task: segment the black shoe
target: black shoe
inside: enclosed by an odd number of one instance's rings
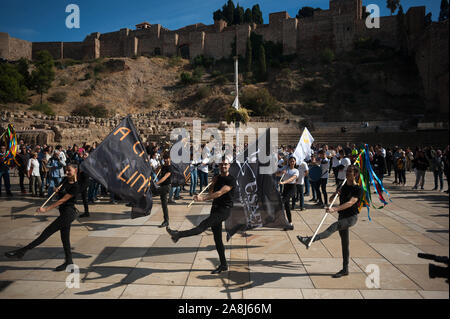
[[[175,244],[180,239],[179,232],[177,231],[172,230],[168,227],[166,227],[166,230],[171,237],[172,240]]]
[[[297,235],[297,238],[300,242],[306,246],[306,249],[309,249],[309,246],[308,246],[311,239],[310,237],[303,237],[299,235],[298,237]]]
[[[224,271],[227,271],[228,270],[228,266],[226,265],[219,265],[218,268],[217,268],[210,273],[213,274],[219,274]]]
[[[166,227],[170,225],[169,224],[168,221],[164,221],[161,225],[157,226],[160,228]]]
[[[339,278],[344,276],[348,276],[348,271],[347,269],[343,269],[337,273],[331,276],[334,278]]]
[[[287,226],[283,229],[286,231],[289,230],[293,230],[294,228],[295,227],[291,224]]]
[[[10,192],[9,192],[7,193],[6,194],[7,197],[11,197],[14,195]]]
[[[88,213],[83,213],[83,214],[79,216],[79,218],[83,218],[90,217],[90,214]]]
[[[168,204],[175,204],[177,203],[173,200],[168,200]]]
[[[26,251],[27,250],[20,248],[22,249],[12,250],[14,251],[5,252],[5,256],[9,258],[15,258],[22,259]]]
[[[53,270],[56,272],[64,271],[66,270],[68,266],[73,264],[73,262],[66,262],[62,264],[63,265],[58,266]]]

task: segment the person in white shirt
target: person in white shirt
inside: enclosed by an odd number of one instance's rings
[[[296,196],[293,200],[292,209],[296,208],[295,207],[295,203],[296,203],[298,199],[300,202],[300,209],[301,211],[305,210],[304,205],[304,188],[305,178],[307,178],[309,169],[307,164],[305,161],[301,161],[297,168],[299,172],[299,177],[297,178],[296,191]]]
[[[37,193],[39,190],[39,196],[43,197],[43,193],[41,188],[42,184],[40,173],[40,167],[39,162],[37,158],[37,153],[33,152],[27,164],[27,168],[28,176],[30,179],[31,188],[32,192],[32,196],[38,196]]]
[[[294,228],[292,223],[292,219],[290,205],[291,198],[295,197],[296,187],[297,180],[299,176],[299,171],[295,168],[296,162],[296,157],[290,157],[288,162],[288,166],[283,167],[283,169],[276,174],[283,177],[278,184],[284,185],[283,190],[282,199],[283,197],[284,206],[287,218],[291,226],[285,228],[285,230],[293,230]]]
[[[204,158],[201,163],[198,167],[198,171],[200,182],[200,193],[202,190],[204,186],[205,188],[208,184],[208,170],[209,158]]]
[[[335,185],[339,184],[338,183],[338,167],[340,164],[340,160],[339,153],[334,153],[331,160],[331,166],[335,179]]]
[[[65,167],[67,162],[67,158],[65,154],[65,151],[63,150],[61,145],[57,145],[55,149],[59,151],[59,158],[62,163],[64,163],[64,165],[60,170],[60,174],[61,178],[62,178],[66,176],[65,171]]]
[[[340,150],[339,152],[341,159],[340,164],[338,168],[339,168],[337,182],[338,180],[338,187],[343,182],[346,176],[347,167],[351,165],[351,162],[349,158],[345,156],[345,154],[344,150]]]

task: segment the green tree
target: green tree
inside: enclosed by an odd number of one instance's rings
[[[32,86],[40,96],[41,105],[43,102],[43,94],[48,92],[55,77],[54,66],[54,62],[52,57],[48,51],[40,51],[36,54],[36,58],[33,63],[35,67],[31,75]]]
[[[234,19],[233,24],[238,25],[243,24],[244,22],[244,8],[242,7],[238,4],[235,9],[234,12]]]
[[[18,62],[16,67],[17,67],[18,72],[22,75],[23,79],[23,83],[29,90],[31,87],[31,77],[29,71],[29,63],[27,59],[23,58],[21,58]]]
[[[230,25],[232,25],[234,21],[234,14],[235,6],[233,1],[232,0],[228,0],[227,4],[224,5],[222,11],[226,22]]]
[[[251,40],[249,39],[247,40],[246,51],[246,57],[245,61],[246,69],[247,72],[251,72],[252,70],[252,47]]]
[[[449,17],[449,1],[447,0],[441,0],[440,11],[439,17],[438,21],[444,21],[448,19]]]
[[[252,12],[253,22],[257,24],[263,24],[263,15],[258,4],[257,4],[252,7]]]
[[[314,14],[314,8],[306,6],[307,7],[303,7],[300,9],[299,10],[296,16],[296,18],[301,19],[301,18],[312,17]]]
[[[400,5],[400,0],[387,0],[387,8],[390,10],[391,14],[392,15],[397,9]]]
[[[263,44],[262,43],[259,47],[259,52],[258,57],[259,55],[259,61],[258,65],[259,65],[258,79],[261,81],[265,81],[267,77],[267,71],[266,58],[265,49]]]
[[[218,9],[220,10],[215,11],[213,14],[213,19],[214,21],[225,20],[223,14],[222,10]]]
[[[22,75],[18,72],[16,68],[10,64],[2,63],[0,66],[0,101],[5,103],[12,102],[24,102],[26,98],[26,88],[24,84],[24,80]]]
[[[250,8],[248,8],[245,10],[244,17],[244,23],[252,23],[253,21],[252,12]]]

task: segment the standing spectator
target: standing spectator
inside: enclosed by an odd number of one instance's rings
[[[27,170],[29,179],[30,177],[30,182],[32,190],[32,196],[38,196],[38,191],[40,192],[39,196],[43,197],[43,194],[41,186],[42,184],[40,173],[40,166],[39,162],[37,158],[37,153],[33,152],[27,164]]]
[[[383,156],[381,147],[377,147],[376,149],[376,153],[373,158],[373,168],[375,173],[382,183],[386,169],[386,162],[384,157]]]
[[[433,162],[432,169],[433,167],[434,179],[434,186],[433,190],[437,190],[438,186],[438,179],[439,181],[440,187],[440,191],[444,190],[443,189],[443,181],[444,163],[443,159],[442,152],[441,150],[437,150],[434,155],[434,157],[430,160]]]
[[[296,196],[293,200],[292,209],[294,209],[296,201],[299,200],[300,202],[300,209],[301,211],[305,210],[304,203],[304,182],[308,177],[308,170],[309,172],[308,166],[305,161],[301,161],[298,166],[299,176],[297,180],[296,189]]]
[[[406,164],[406,168],[410,173],[413,165],[414,155],[411,149],[409,148],[407,148],[406,151],[406,160],[407,160]]]
[[[61,145],[57,145],[55,149],[57,152],[58,150],[58,155],[61,162],[62,163],[64,163],[63,167],[60,168],[60,176],[61,178],[65,177],[65,169],[64,167],[66,166],[67,160],[66,154],[64,152]]]
[[[88,217],[90,216],[89,212],[88,201],[88,189],[90,181],[88,180],[90,179],[88,174],[80,169],[81,162],[85,160],[89,155],[89,153],[88,152],[84,152],[80,163],[76,163],[78,168],[77,173],[78,171],[78,175],[77,179],[79,186],[79,192],[81,195],[84,208],[84,213],[79,216],[81,218]]]
[[[339,153],[337,152],[336,151],[332,158],[331,163],[331,165],[335,180],[335,185],[339,184],[338,183],[338,167],[340,162]]]
[[[414,162],[415,171],[416,175],[416,181],[414,186],[413,189],[417,189],[419,182],[422,190],[424,189],[425,175],[427,169],[429,165],[428,161],[425,157],[424,152],[420,150],[418,150]]]
[[[317,161],[315,155],[311,156],[311,160],[309,168],[309,180],[311,188],[312,194],[312,198],[310,201],[316,202],[319,200],[318,196],[318,191],[317,191],[319,187],[320,179],[322,172],[319,161],[318,163]]]
[[[16,159],[17,160],[19,165],[18,168],[19,177],[19,181],[21,192],[22,194],[26,194],[26,190],[24,184],[25,175],[26,176],[28,176],[27,172],[27,165],[30,158],[28,153],[27,153],[25,144],[20,145],[20,152],[17,154]]]
[[[6,195],[10,197],[11,196],[13,196],[10,189],[10,181],[9,168],[7,164],[4,161],[0,160],[0,197],[2,194],[2,179],[3,179],[6,191]],[[0,158],[1,158],[6,155],[6,146],[1,144],[0,149]]]
[[[198,170],[199,162],[197,161],[193,158],[193,154],[191,154],[190,171],[190,176],[191,180],[190,187],[190,193],[189,191],[190,196],[197,195],[196,188],[198,181]]]
[[[285,212],[288,220],[290,224],[289,227],[286,227],[285,230],[293,230],[294,228],[292,223],[292,219],[290,205],[291,198],[295,197],[296,187],[297,180],[299,176],[299,171],[295,167],[296,163],[296,159],[293,155],[289,159],[288,166],[283,167],[282,171],[277,173],[277,175],[284,175],[283,179],[278,183],[284,185],[282,197],[284,205]]]
[[[44,193],[44,188],[47,189],[49,185],[49,170],[47,165],[49,160],[50,160],[51,156],[49,153],[49,147],[47,147],[43,150],[40,162],[41,184],[41,193]],[[38,161],[39,159],[39,153],[38,155]]]
[[[326,188],[327,183],[329,174],[329,166],[330,164],[328,159],[325,155],[325,151],[323,149],[318,152],[318,153],[321,170],[321,176],[319,182],[319,187],[317,188],[318,204],[319,205],[324,206],[322,205],[328,206],[328,198]],[[322,194],[323,196],[323,201],[322,198]]]
[[[62,169],[66,166],[65,162],[61,160],[60,154],[61,153],[57,150],[56,149],[53,155],[50,159],[47,165],[49,169],[49,179],[48,196],[52,195],[55,187],[61,183],[62,178],[61,173],[61,169]]]
[[[385,156],[386,162],[387,176],[391,176],[391,173],[394,162],[393,161],[393,154],[391,149],[389,147],[386,151],[386,158]]]
[[[398,172],[399,184],[403,185],[404,187],[406,184],[406,155],[405,151],[400,152],[400,156],[395,164],[395,168],[396,168]]]
[[[340,164],[338,167],[338,188],[340,184],[341,185],[345,178],[347,169],[351,164],[351,162],[349,158],[347,157],[345,152],[343,151],[345,150],[341,150],[339,151],[340,157],[341,159]]]
[[[198,168],[198,172],[200,181],[200,193],[202,190],[204,186],[205,188],[208,184],[208,168],[209,158],[204,158]]]
[[[400,156],[399,147],[397,146],[394,147],[393,156],[393,160],[395,164]],[[395,178],[393,184],[398,184],[398,172],[395,166],[394,168],[394,176]]]
[[[449,193],[449,188],[450,190],[449,183],[449,163],[450,157],[449,159],[450,153],[450,147],[448,146],[447,146],[444,153],[443,157],[444,167],[444,173],[446,177],[447,181],[448,187],[447,191],[444,192]]]

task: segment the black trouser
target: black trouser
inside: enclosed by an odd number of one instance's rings
[[[296,195],[292,200],[292,207],[294,210],[295,204],[299,199],[300,203],[300,208],[303,209],[304,207],[304,185],[296,184]]]
[[[316,188],[317,196],[319,203],[323,204],[328,205],[328,200],[326,188],[328,178],[321,178],[317,184],[316,183]],[[322,195],[323,193],[323,197],[324,199],[322,201]],[[321,190],[322,192],[322,194],[321,195]]]
[[[25,192],[24,180],[26,173],[25,175],[25,171],[21,170],[18,171],[19,175],[19,180],[20,188],[22,192]]]
[[[282,197],[283,197],[284,206],[287,218],[290,224],[292,221],[291,210],[290,203],[290,199],[294,197],[295,197],[296,189],[296,184],[284,184]]]
[[[338,184],[338,174],[339,170],[338,167],[334,167],[332,168],[335,179],[335,183]]]
[[[87,185],[82,188],[80,193],[81,193],[82,200],[84,208],[84,210],[85,214],[89,214],[88,199],[88,185]]]
[[[349,217],[343,217],[339,216],[338,221],[332,224],[324,231],[316,236],[314,240],[315,241],[321,240],[327,238],[335,232],[338,231],[341,238],[342,253],[343,259],[343,269],[348,270],[349,258],[349,228],[356,224],[357,220],[357,214]]]
[[[398,170],[398,180],[399,178],[398,183],[401,184],[406,184],[406,170],[404,169],[400,170]]]
[[[197,235],[203,232],[208,228],[211,227],[214,237],[215,244],[219,257],[221,265],[227,265],[225,254],[225,250],[222,239],[222,222],[226,220],[229,217],[231,209],[230,207],[226,207],[213,205],[211,209],[210,216],[204,220],[196,227],[192,229],[184,231],[179,232],[180,237],[187,237]]]
[[[394,183],[397,183],[398,181],[399,176],[399,172],[397,168],[394,168],[394,174],[395,178]]]
[[[163,212],[164,217],[164,221],[168,223],[169,222],[168,207],[168,197],[170,190],[171,185],[164,185],[160,187],[160,194],[161,204]]]
[[[70,241],[70,230],[71,224],[76,218],[77,214],[76,210],[74,206],[69,206],[67,207],[60,208],[60,216],[55,219],[51,224],[46,227],[39,237],[23,248],[27,250],[32,249],[40,245],[56,232],[60,231],[62,241],[65,254],[65,261],[68,263],[73,263],[72,259],[72,255]]]
[[[391,176],[392,166],[393,163],[390,161],[386,161],[387,167],[387,172],[388,176]]]

